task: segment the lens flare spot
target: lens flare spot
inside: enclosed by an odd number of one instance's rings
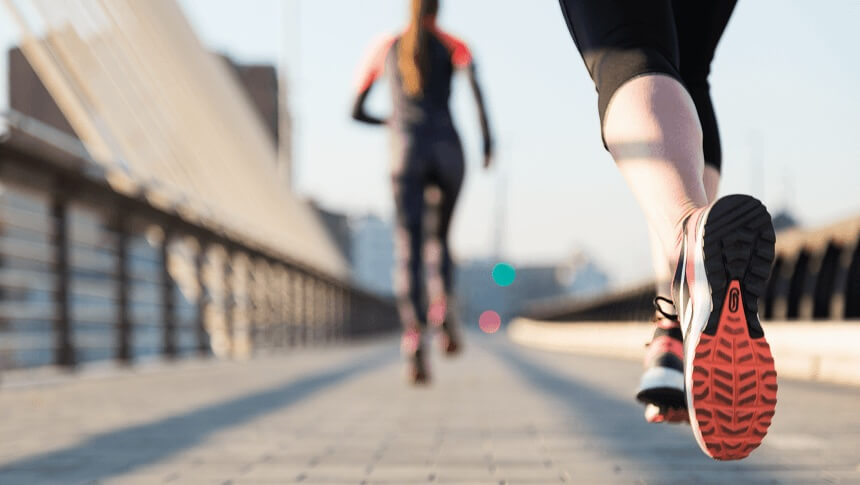
[[[500,315],[496,312],[491,310],[487,310],[482,313],[479,318],[479,326],[482,331],[486,333],[491,334],[496,333],[499,329],[501,325],[501,320]]]
[[[513,266],[507,263],[497,263],[492,270],[492,277],[496,284],[502,287],[510,286],[514,281],[516,277],[516,271]]]

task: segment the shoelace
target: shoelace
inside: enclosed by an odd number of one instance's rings
[[[652,302],[654,307],[655,307],[656,313],[652,321],[654,322],[659,321],[658,314],[667,319],[675,321],[678,319],[678,315],[669,313],[663,310],[659,302],[664,302],[674,308],[674,302],[667,298],[660,296],[656,296]],[[645,342],[645,347],[648,348],[653,341]]]
[[[674,308],[674,302],[667,298],[660,296],[656,296],[653,301],[653,305],[658,313],[667,319],[672,320],[678,320],[678,315],[674,314],[668,313],[661,308],[660,302],[664,302]]]

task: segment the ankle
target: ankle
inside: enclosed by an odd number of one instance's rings
[[[695,224],[698,219],[697,214],[706,208],[704,206],[700,207],[690,202],[688,206],[681,210],[677,219],[673,224],[673,239],[674,243],[668,255],[669,260],[673,269],[677,266],[684,240],[685,237],[689,238],[695,236],[695,229],[687,225],[691,223]]]

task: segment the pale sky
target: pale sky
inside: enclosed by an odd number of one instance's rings
[[[594,88],[568,34],[556,0],[443,0],[439,24],[471,44],[485,91],[498,148],[497,166],[488,173],[480,169],[480,141],[473,101],[463,79],[455,82],[454,109],[467,154],[467,175],[453,229],[454,252],[460,259],[488,255],[494,246],[495,192],[500,176],[507,180],[504,256],[514,262],[555,261],[582,247],[611,272],[616,286],[650,277],[646,231],[640,212],[600,141]],[[822,225],[860,212],[860,136],[856,135],[860,124],[860,67],[858,63],[860,1],[846,0],[819,2],[776,0],[741,0],[717,51],[711,81],[724,147],[724,182],[720,193],[746,192],[762,198],[774,213],[787,204],[806,226]],[[329,208],[355,213],[372,212],[388,218],[392,212],[386,131],[358,125],[349,118],[356,68],[369,45],[380,35],[401,29],[406,17],[406,0],[179,0],[205,44],[244,61],[275,62],[284,48],[289,60],[297,146],[295,174],[298,191],[320,201]],[[377,86],[371,105],[374,112],[386,114],[385,86]],[[8,20],[0,18],[0,34],[8,45]],[[753,159],[761,160],[765,183],[759,183]]]

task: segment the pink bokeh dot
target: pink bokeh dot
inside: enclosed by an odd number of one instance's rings
[[[489,334],[492,334],[498,331],[501,325],[501,319],[498,313],[491,310],[487,310],[482,313],[479,318],[479,326],[482,331]]]

